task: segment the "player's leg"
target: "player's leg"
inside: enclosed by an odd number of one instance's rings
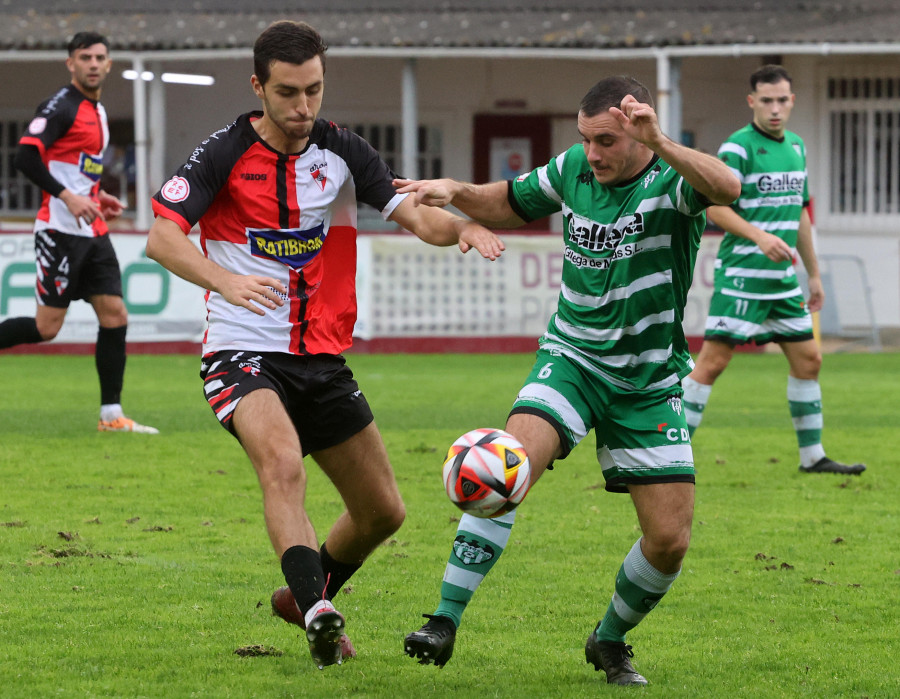
[[[693,512],[694,474],[693,460],[687,427],[678,393],[661,391],[641,396],[622,395],[609,401],[610,413],[598,429],[598,452],[608,491],[631,493],[643,535],[629,551],[615,579],[614,593],[605,614],[588,639],[585,650],[588,662],[605,671],[609,684],[646,684],[646,680],[631,667],[631,648],[625,642],[626,633],[635,627],[658,603],[679,575],[689,542]]]
[[[405,509],[383,441],[374,422],[370,423],[359,432],[336,446],[314,452],[312,456],[336,487],[342,498],[346,508],[333,525],[320,551],[328,581],[327,596],[332,599],[374,549],[400,528],[405,517]]]
[[[727,367],[733,355],[735,346],[748,342],[758,331],[759,314],[760,310],[756,302],[723,294],[716,289],[711,299],[710,307],[705,326],[704,341],[692,372],[682,382],[684,393],[684,408],[686,412],[688,427],[692,435],[699,426],[714,383]]]
[[[588,662],[606,671],[608,684],[647,684],[646,679],[635,671],[629,659],[634,656],[630,646],[625,643],[625,634],[639,624],[669,590],[680,573],[682,562],[689,544],[694,498],[694,485],[690,483],[661,483],[649,485],[634,485],[629,488],[638,516],[643,536],[634,545],[627,555],[615,578],[615,591],[606,613],[593,633],[589,636],[585,651]]]
[[[822,442],[823,418],[821,389],[818,379],[822,359],[818,344],[812,339],[796,341],[783,340],[779,343],[790,365],[787,388],[787,397],[793,426],[797,437],[800,459],[800,471],[808,473],[824,472],[857,475],[866,469],[864,464],[849,465],[834,461],[827,457]]]
[[[589,380],[564,358],[539,351],[531,373],[520,391],[505,428],[523,444],[531,464],[531,484],[535,483],[555,458],[563,458],[588,433],[591,409],[580,400],[581,392],[576,389]],[[424,664],[432,662],[442,667],[452,655],[456,632],[466,607],[487,574],[496,564],[506,547],[516,515],[514,510],[497,518],[479,518],[464,513],[460,520],[442,580],[440,603],[433,615],[424,615],[430,620],[419,630],[406,636],[404,651]]]
[[[421,665],[433,662],[439,667],[445,665],[452,655],[457,630],[466,607],[490,570],[495,566],[506,547],[515,520],[516,510],[494,518],[479,518],[466,513],[461,516],[442,581],[440,602],[434,614],[425,616],[428,620],[422,628],[405,636],[404,651],[411,657],[418,658]],[[556,457],[560,455],[560,438],[556,429],[546,418],[526,413],[513,413],[508,419],[506,430],[522,443],[529,457],[532,486]]]
[[[262,490],[265,522],[271,543],[281,560],[282,572],[302,616],[314,662],[320,667],[341,662],[341,641],[344,629],[344,619],[325,595],[326,582],[319,555],[316,534],[305,509],[305,499],[307,478],[299,438],[280,398],[274,390],[262,388],[242,396],[234,409],[233,426],[236,434],[255,469]]]
[[[699,426],[714,383],[727,367],[730,362],[734,352],[734,347],[726,342],[715,339],[705,339],[698,354],[695,367],[689,376],[685,377],[682,382],[684,393],[684,408],[691,436]]]
[[[319,666],[340,662],[344,620],[325,596],[325,577],[320,560],[316,535],[305,509],[306,474],[301,444],[294,417],[290,414],[284,398],[290,393],[297,394],[296,401],[302,401],[304,395],[302,361],[299,377],[286,374],[282,365],[292,366],[295,358],[277,354],[253,353],[245,351],[223,351],[204,357],[200,373],[204,381],[204,394],[221,425],[240,441],[256,472],[263,495],[264,515],[271,544],[281,560],[281,568],[291,593],[285,599],[291,603],[291,617],[286,619],[305,628],[314,660]]]
[[[101,405],[98,429],[102,431],[128,432],[150,434],[158,434],[158,429],[140,424],[124,415],[121,400],[127,356],[126,350],[127,312],[122,296],[111,294],[93,294],[88,299],[98,317],[99,325],[95,349],[95,365],[99,380]]]
[[[30,344],[42,342],[53,337],[45,338],[40,331],[35,317],[22,316],[8,319],[0,323],[0,350],[23,344]]]
[[[84,239],[75,242],[86,247],[80,262],[77,294],[90,303],[98,319],[99,325],[95,350],[95,363],[100,385],[101,403],[98,427],[99,431],[108,431],[156,434],[158,430],[138,423],[124,415],[121,404],[121,400],[126,362],[126,338],[128,318],[127,310],[123,299],[120,266],[108,234],[94,239]]]
[[[71,266],[68,244],[70,236],[59,235],[52,231],[40,231],[35,234],[36,283],[36,296],[38,304],[35,317],[17,317],[8,319],[0,324],[0,350],[22,344],[37,343],[54,339],[61,329],[72,297],[73,286],[70,282],[74,278],[77,282],[77,273],[70,278]],[[77,260],[77,252],[73,257]]]

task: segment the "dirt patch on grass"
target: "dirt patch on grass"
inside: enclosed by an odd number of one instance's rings
[[[238,647],[233,653],[239,656],[244,657],[276,656],[283,656],[283,651],[272,646],[267,646],[259,644]]]

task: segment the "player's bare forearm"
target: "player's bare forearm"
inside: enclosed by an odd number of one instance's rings
[[[722,161],[713,156],[679,144],[666,137],[661,142],[652,148],[663,160],[674,168],[698,192],[702,194],[715,204],[724,205],[732,204],[741,194],[741,182]]]
[[[398,179],[393,181],[398,193],[410,193],[414,206],[424,205],[434,207],[444,207],[452,205],[479,223],[495,228],[517,228],[525,222],[512,210],[507,197],[509,183],[502,181],[479,185],[449,179],[431,180],[408,180]]]
[[[707,210],[708,217],[713,223],[724,231],[731,233],[739,237],[758,243],[761,235],[765,232],[747,221],[736,212],[729,206],[718,205],[709,207]]]
[[[415,234],[426,243],[437,246],[446,246],[458,244],[463,253],[474,247],[486,258],[493,260],[500,256],[505,247],[502,241],[492,232],[478,223],[461,218],[441,209],[428,206],[415,206],[412,197],[408,197],[396,207],[390,218],[394,221]]]
[[[273,278],[254,275],[240,275],[232,273],[205,257],[184,234],[179,226],[169,219],[158,217],[149,231],[146,252],[147,256],[178,276],[198,286],[221,294],[229,303],[246,308],[259,315],[265,315],[262,307],[270,309],[283,305],[284,301],[279,294],[284,295],[288,292],[281,282]]]
[[[792,260],[793,252],[790,246],[783,240],[777,236],[761,229],[747,221],[731,208],[726,206],[711,206],[707,211],[709,219],[716,225],[725,231],[755,243],[768,258],[775,262]]]
[[[820,275],[817,258],[815,251],[813,238],[811,221],[807,210],[804,208],[801,215],[798,231],[797,250],[809,278],[818,278]]]

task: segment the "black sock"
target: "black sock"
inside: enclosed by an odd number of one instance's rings
[[[333,599],[346,582],[361,566],[361,564],[349,564],[338,561],[331,557],[323,543],[319,552],[322,567],[328,582],[325,592],[329,600]]]
[[[322,600],[325,589],[325,577],[318,551],[305,546],[293,546],[285,551],[281,559],[281,567],[287,583],[301,612],[305,615],[308,610],[317,602]]]
[[[0,349],[4,349],[22,344],[43,342],[43,339],[37,328],[36,319],[32,317],[18,317],[8,319],[0,323]]]
[[[121,403],[121,396],[126,359],[126,337],[127,325],[116,328],[99,327],[95,351],[95,363],[100,382],[101,398],[101,405],[116,404]]]

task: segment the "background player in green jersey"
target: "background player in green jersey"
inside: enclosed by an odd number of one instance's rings
[[[648,89],[629,77],[600,80],[581,101],[577,123],[582,141],[547,164],[513,181],[476,185],[449,180],[394,182],[401,192],[414,192],[417,203],[432,206],[453,205],[484,224],[508,229],[561,210],[564,217],[564,258],[559,305],[542,337],[534,366],[516,400],[505,428],[523,443],[532,464],[532,484],[554,461],[563,459],[593,429],[607,490],[631,494],[643,535],[627,555],[615,580],[615,592],[603,619],[589,636],[585,649],[587,661],[605,672],[609,683],[628,685],[648,683],[631,665],[632,652],[624,637],[657,603],[679,575],[690,537],[694,498],[693,456],[682,409],[680,382],[692,366],[681,322],[708,205],[730,203],[739,195],[739,183],[723,162],[675,143],[661,133]],[[405,639],[405,652],[413,657],[442,666],[450,659],[464,607],[506,546],[516,511],[491,520],[462,515],[441,587],[441,602],[427,623]],[[478,549],[485,555],[456,555]]]
[[[800,452],[800,471],[860,474],[866,467],[862,464],[847,465],[828,458],[822,445],[822,398],[818,377],[823,357],[814,338],[810,313],[821,309],[825,299],[813,242],[810,218],[805,207],[809,202],[805,146],[797,135],[785,129],[795,101],[790,77],[782,66],[764,65],[750,76],[751,92],[746,99],[753,113],[752,123],[731,135],[719,150],[719,156],[742,181],[741,197],[731,207],[717,206],[709,210],[710,219],[725,231],[716,263],[714,291],[707,320],[704,341],[693,372],[684,381],[684,406],[691,435],[699,425],[714,382],[728,366],[736,346],[752,341],[761,344],[777,341],[789,363],[787,397]],[[802,260],[808,276],[809,300],[805,301],[794,268],[795,249]]]

